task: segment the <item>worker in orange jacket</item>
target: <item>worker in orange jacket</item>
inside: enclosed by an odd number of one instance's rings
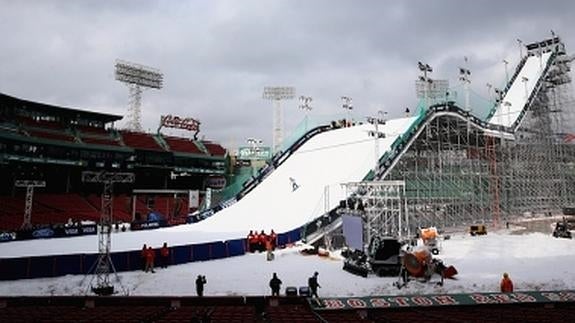
[[[146,265],[145,272],[148,272],[150,269],[152,273],[155,273],[154,269],[155,251],[152,247],[148,247],[148,248],[145,254],[146,261]]]
[[[262,252],[266,250],[266,244],[267,236],[264,231],[265,230],[261,230],[260,234],[258,236],[258,250]]]
[[[160,250],[160,264],[161,268],[167,268],[169,260],[170,251],[168,247],[166,242],[165,241],[161,249]]]
[[[275,250],[277,246],[277,235],[272,228],[270,235],[269,236],[269,240],[271,241],[272,249],[273,250]]]
[[[504,293],[512,293],[513,291],[513,284],[510,278],[509,277],[508,273],[504,273],[500,284],[501,292]]]
[[[250,232],[247,237],[248,247],[249,252],[254,252],[256,248],[257,242],[257,235],[256,237],[257,232],[252,230],[250,230]]]

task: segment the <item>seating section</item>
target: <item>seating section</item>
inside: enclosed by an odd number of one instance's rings
[[[62,132],[53,132],[38,130],[33,130],[27,129],[29,130],[26,130],[30,136],[30,137],[34,137],[42,139],[46,139],[60,141],[73,142],[75,141],[74,137],[66,133]]]
[[[32,224],[38,225],[66,223],[68,219],[97,221],[100,219],[101,201],[101,195],[92,194],[85,197],[78,194],[57,194],[35,193],[32,208]],[[139,196],[136,200],[136,212],[141,214],[143,221],[149,213],[154,211],[168,218],[173,217],[171,224],[184,222],[188,211],[188,197],[181,197],[175,200],[172,195],[158,195],[149,197]],[[22,225],[25,206],[25,195],[20,193],[17,197],[5,196],[0,196],[0,229],[16,230]],[[114,195],[113,202],[113,211],[114,221],[132,222],[132,197],[124,194]],[[146,199],[153,199],[153,209],[147,206]]]
[[[125,145],[134,148],[139,149],[159,151],[163,151],[162,147],[158,144],[151,134],[142,133],[138,132],[134,132],[123,131],[121,134]]]
[[[370,309],[358,310],[319,310],[314,314],[304,298],[281,297],[275,305],[265,304],[267,298],[255,296],[242,298],[236,297],[131,297],[117,296],[110,298],[81,296],[83,297],[0,297],[0,322],[123,322],[159,322],[166,323],[189,322],[235,323],[252,322],[328,322],[332,323],[393,322],[560,322],[569,322],[575,315],[574,301],[542,304],[503,304],[452,306],[445,306]]]
[[[319,318],[314,314],[308,306],[301,304],[296,305],[284,305],[272,307],[269,307],[267,313],[267,318],[272,322],[281,322],[285,323],[298,322],[309,322],[307,323],[316,322],[321,322]]]
[[[203,144],[212,156],[225,156],[227,152],[226,152],[225,148],[218,144],[210,142],[203,142]]]
[[[82,136],[81,139],[84,143],[91,144],[103,145],[112,146],[120,146],[120,143],[116,140],[109,138],[90,137]]]
[[[177,137],[163,136],[164,139],[170,148],[171,151],[176,152],[188,153],[197,154],[204,154],[198,147],[193,140],[184,138]]]
[[[240,323],[257,322],[255,308],[251,306],[221,306],[187,306],[173,309],[168,312],[160,319],[156,321],[165,323],[172,322],[219,322]]]

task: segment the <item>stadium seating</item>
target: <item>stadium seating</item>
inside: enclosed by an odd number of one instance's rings
[[[120,146],[120,143],[116,140],[115,140],[108,138],[88,137],[82,136],[81,139],[84,143],[91,144],[103,145],[112,146]]]
[[[74,142],[75,140],[76,139],[72,136],[66,133],[62,132],[54,132],[38,130],[32,130],[28,129],[27,132],[30,136],[30,137],[34,137],[42,139],[46,139],[59,141]]]
[[[204,154],[192,140],[184,138],[166,136],[162,136],[170,148],[170,150],[174,152],[178,152],[196,154]]]
[[[210,154],[210,155],[215,156],[225,156],[227,152],[226,151],[221,145],[215,143],[209,142],[203,142],[203,144],[206,148]]]
[[[121,134],[125,145],[133,148],[140,149],[158,151],[163,151],[162,147],[158,144],[151,134],[142,133],[140,132],[136,132],[122,131]]]

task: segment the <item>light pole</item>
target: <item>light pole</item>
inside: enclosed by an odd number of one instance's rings
[[[378,125],[385,125],[387,112],[382,112],[384,111],[379,110],[376,117],[367,117],[367,121],[375,126],[375,131],[369,131],[368,134],[372,137],[374,137],[375,147],[375,161],[373,181],[376,180],[379,173],[379,138],[385,138],[385,133],[379,131]]]
[[[530,80],[527,77],[523,76],[522,79],[521,79],[524,84],[525,94],[525,98],[527,101],[528,97],[528,93],[527,82]]]
[[[341,97],[342,103],[342,108],[348,111],[348,118],[351,124],[351,111],[353,110],[352,99],[352,98],[347,96],[343,96]]]
[[[263,98],[271,101],[274,103],[273,124],[273,152],[275,153],[279,151],[281,147],[283,140],[283,111],[281,107],[281,100],[287,100],[295,98],[295,88],[287,86],[277,86],[275,87],[264,87]]]
[[[249,160],[252,168],[252,176],[256,176],[256,169],[254,163],[255,159],[254,157],[257,157],[257,153],[260,151],[260,147],[263,143],[264,142],[260,139],[252,138],[247,138],[247,142],[251,147],[253,157]]]
[[[503,106],[507,108],[507,112],[506,114],[507,118],[507,122],[509,125],[511,118],[511,108],[512,104],[508,101],[504,101],[506,102],[503,102]]]
[[[300,99],[300,103],[299,108],[305,111],[305,129],[307,133],[308,127],[308,114],[312,109],[311,103],[312,101],[312,97],[308,96],[303,96],[303,95],[298,99]]]
[[[492,92],[493,85],[489,83],[486,83],[488,98],[489,98],[489,102],[491,102],[492,98],[491,94]]]
[[[433,70],[431,66],[427,64],[420,62],[418,62],[418,66],[419,70],[424,74],[419,77],[419,80],[423,82],[424,99],[425,103],[425,108],[427,109],[429,105],[429,85],[433,82],[431,78],[428,75],[429,72],[430,74]]]
[[[522,40],[518,39],[515,40],[517,40],[520,52],[520,59],[524,58],[523,57],[523,44]]]
[[[508,66],[509,62],[507,60],[503,59],[502,62],[504,63],[505,69],[506,82],[506,86],[508,85],[509,81]]]
[[[463,84],[464,89],[465,93],[465,109],[468,113],[470,111],[469,92],[469,86],[471,82],[470,75],[471,77],[471,73],[467,66],[468,61],[467,57],[464,57],[464,59],[466,67],[460,67],[459,70],[459,79]]]

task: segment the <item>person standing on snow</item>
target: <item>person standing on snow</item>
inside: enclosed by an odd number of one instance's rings
[[[161,262],[160,264],[161,268],[167,268],[168,265],[170,252],[166,242],[165,241],[160,251],[160,258]]]
[[[146,251],[145,255],[146,263],[145,272],[148,272],[150,269],[152,273],[155,273],[154,269],[155,251],[150,245]]]
[[[279,292],[281,287],[282,281],[278,278],[276,273],[273,273],[273,276],[269,283],[269,285],[272,291],[272,296],[279,296]]]
[[[308,287],[309,287],[311,292],[311,296],[316,297],[318,297],[317,292],[317,288],[321,288],[317,280],[319,274],[317,273],[319,272],[315,272],[313,276],[308,278]]]
[[[199,297],[203,297],[204,287],[204,286],[207,282],[206,277],[201,275],[198,275],[196,281],[195,280],[196,286],[196,290],[197,294]]]
[[[500,287],[502,293],[512,293],[513,291],[513,284],[510,278],[509,277],[508,273],[504,273],[503,275],[503,279],[501,280]]]

